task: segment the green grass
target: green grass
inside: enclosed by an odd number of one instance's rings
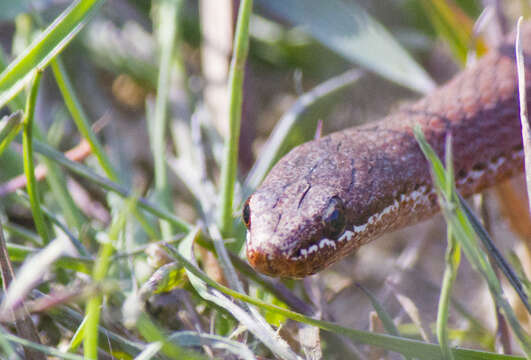
[[[437,156],[423,136],[418,126],[415,130],[415,135],[422,150],[430,163],[434,182],[439,195],[439,202],[443,213],[448,224],[448,234],[456,239],[471,264],[484,278],[497,306],[501,307],[508,322],[527,357],[531,356],[530,349],[531,339],[520,324],[506,298],[500,282],[491,265],[486,254],[479,246],[474,228],[471,223],[470,216],[464,209],[453,182],[453,177],[447,175],[453,173],[453,171],[446,172]],[[458,259],[447,259],[452,262],[447,268],[441,296],[444,302],[449,302],[443,298],[448,297],[456,268]],[[446,329],[442,327],[446,320],[447,305],[442,304],[439,309],[439,324],[439,335],[442,339],[447,336]],[[452,250],[457,244],[451,238],[449,245],[448,255],[452,256]],[[447,339],[443,339],[443,345],[447,343]],[[448,143],[452,142],[450,136]],[[446,152],[451,154],[451,150]],[[442,350],[446,352],[447,348]]]
[[[520,359],[531,356],[531,341],[518,314],[509,304],[494,267],[498,267],[529,310],[526,290],[529,286],[520,262],[515,272],[458,193],[453,182],[450,139],[447,148],[446,170],[417,129],[416,136],[430,164],[447,228],[448,248],[432,261],[446,266],[439,285],[429,284],[439,295],[439,312],[431,315],[439,344],[423,341],[413,320],[397,317],[398,312],[369,277],[357,279],[368,305],[354,304],[366,320],[373,309],[383,326],[383,333],[345,325],[352,319],[322,320],[337,310],[332,297],[343,296],[325,282],[326,290],[314,285],[335,274],[333,270],[308,281],[283,281],[260,276],[247,265],[244,256],[245,231],[239,218],[240,205],[260,183],[276,161],[292,147],[312,138],[317,121],[333,115],[333,105],[353,101],[344,95],[374,80],[361,69],[350,69],[355,63],[383,78],[420,93],[429,91],[435,84],[404,46],[421,37],[420,50],[432,51],[434,34],[445,41],[455,59],[463,65],[469,54],[473,17],[479,15],[478,7],[451,8],[447,2],[392,4],[384,12],[363,8],[355,2],[312,1],[304,8],[297,1],[241,0],[231,53],[217,37],[228,24],[217,24],[211,38],[199,36],[201,14],[214,10],[181,0],[161,0],[150,2],[123,2],[123,8],[105,1],[79,0],[65,8],[47,5],[35,11],[23,2],[8,7],[0,18],[14,33],[0,34],[2,43],[15,42],[20,54],[5,48],[0,52],[0,107],[8,115],[0,120],[0,183],[24,172],[28,186],[0,200],[0,218],[7,240],[0,250],[9,254],[9,261],[0,263],[3,277],[14,267],[15,278],[3,293],[0,309],[0,358],[22,359],[22,349],[62,359],[98,359],[104,355],[124,359],[200,359],[228,357],[302,359],[308,351],[326,358],[363,358],[375,348],[400,354],[404,359]],[[458,271],[461,251],[484,282],[511,329],[519,355],[498,354],[492,346],[496,335],[460,296]],[[226,114],[209,114],[208,61],[198,59],[207,44],[231,61],[215,85],[226,85]],[[268,128],[271,136],[258,135],[264,145],[253,164],[247,164],[237,155],[249,150],[245,120]],[[287,97],[288,92],[298,95],[274,127],[266,125],[275,96]],[[82,162],[67,158],[63,151],[79,143],[79,137],[88,140],[92,155]],[[428,21],[386,29],[386,11]],[[47,166],[46,181],[38,182],[34,174],[37,163]],[[284,81],[296,69],[302,69],[302,82]],[[92,124],[102,116],[111,120],[96,132]],[[13,314],[25,323],[26,328],[8,326]],[[301,342],[295,333],[303,329],[310,335]],[[473,51],[480,56],[484,45],[478,40]],[[42,342],[27,340],[38,331]],[[293,31],[281,18],[301,27]],[[225,119],[227,123],[213,124],[214,117]],[[228,129],[225,140],[220,134],[222,127]],[[27,310],[39,321],[33,324]],[[140,126],[142,134],[132,132]]]
[[[36,228],[42,240],[43,244],[47,244],[50,240],[47,226],[45,223],[39,204],[40,203],[35,176],[35,168],[33,158],[33,139],[34,117],[35,108],[40,81],[42,74],[41,69],[36,69],[31,86],[31,87],[24,113],[24,117],[22,121],[23,129],[23,145],[24,171],[27,181],[27,185],[32,213]]]
[[[244,0],[240,8],[239,13],[235,37],[234,48],[229,75],[229,112],[228,116],[229,128],[229,134],[225,143],[224,158],[222,170],[222,190],[220,200],[220,210],[218,224],[222,235],[226,237],[232,236],[233,210],[233,205],[234,191],[237,173],[238,149],[243,98],[243,86],[245,65],[247,57],[249,44],[249,24],[253,6],[253,0]]]

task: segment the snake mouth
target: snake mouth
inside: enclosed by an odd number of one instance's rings
[[[322,238],[317,241],[312,242],[311,245],[301,246],[292,251],[292,255],[288,257],[288,260],[296,265],[295,277],[302,277],[314,274],[322,270],[339,259],[342,255],[345,249],[345,246],[350,242],[354,235],[354,231],[346,230],[335,239],[327,238]]]
[[[269,251],[264,251],[264,249],[253,247],[249,241],[247,243],[247,257],[250,265],[258,271],[272,277],[302,278],[316,273],[322,270],[332,263],[338,260],[342,255],[344,246],[351,240],[354,235],[352,231],[345,231],[335,240],[327,238],[322,238],[297,247],[288,252],[284,252],[278,249],[269,249]]]
[[[311,242],[311,245],[305,246],[301,246],[295,249],[290,257],[290,260],[295,261],[302,259],[304,260],[308,258],[318,256],[323,253],[336,252],[340,250],[345,244],[351,240],[354,234],[351,230],[345,230],[342,234],[335,239],[326,238],[322,238],[318,241]]]
[[[310,264],[318,264],[318,262],[310,260],[309,258],[303,258],[297,259],[286,255],[279,251],[275,251],[274,253],[263,251],[252,247],[247,244],[247,258],[250,265],[256,270],[266,275],[273,277],[302,278],[318,271],[321,268],[311,271]]]

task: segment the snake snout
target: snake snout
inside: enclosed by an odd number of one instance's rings
[[[247,250],[247,257],[250,265],[255,269],[260,272],[269,276],[276,277],[281,275],[280,269],[276,266],[274,266],[275,262],[269,257],[264,253],[251,248],[248,245]]]

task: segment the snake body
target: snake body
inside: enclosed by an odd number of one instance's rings
[[[452,134],[452,145],[457,188],[463,196],[471,195],[522,171],[523,159],[513,35],[507,41],[428,96],[411,105],[399,109],[380,121],[340,131],[296,147],[276,164],[256,192],[248,199],[244,208],[244,220],[248,226],[247,241],[247,254],[250,264],[258,270],[272,276],[303,277],[319,271],[381,235],[428,218],[438,211],[437,197],[433,187],[428,165],[413,135],[413,126],[419,124],[429,143],[440,156],[444,156],[445,141],[448,134]],[[522,26],[521,34],[525,51],[531,44],[531,24]],[[531,74],[531,63],[526,61],[526,72]],[[527,105],[531,107],[531,95]]]

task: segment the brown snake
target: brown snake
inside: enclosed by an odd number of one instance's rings
[[[420,125],[428,141],[440,156],[444,155],[445,139],[451,133],[457,189],[464,196],[470,195],[522,171],[523,161],[513,35],[497,49],[490,52],[470,68],[460,73],[448,83],[414,104],[400,109],[380,121],[340,131],[296,147],[277,163],[257,190],[244,205],[243,217],[247,227],[247,254],[250,264],[258,270],[272,276],[303,277],[319,271],[381,235],[428,218],[438,211],[438,204],[427,163],[413,135],[414,124]],[[522,27],[521,33],[524,50],[531,51],[531,23]],[[527,74],[531,73],[531,53],[525,53]],[[529,75],[526,82],[528,94],[531,90]],[[528,98],[528,108],[531,104],[531,94]]]

